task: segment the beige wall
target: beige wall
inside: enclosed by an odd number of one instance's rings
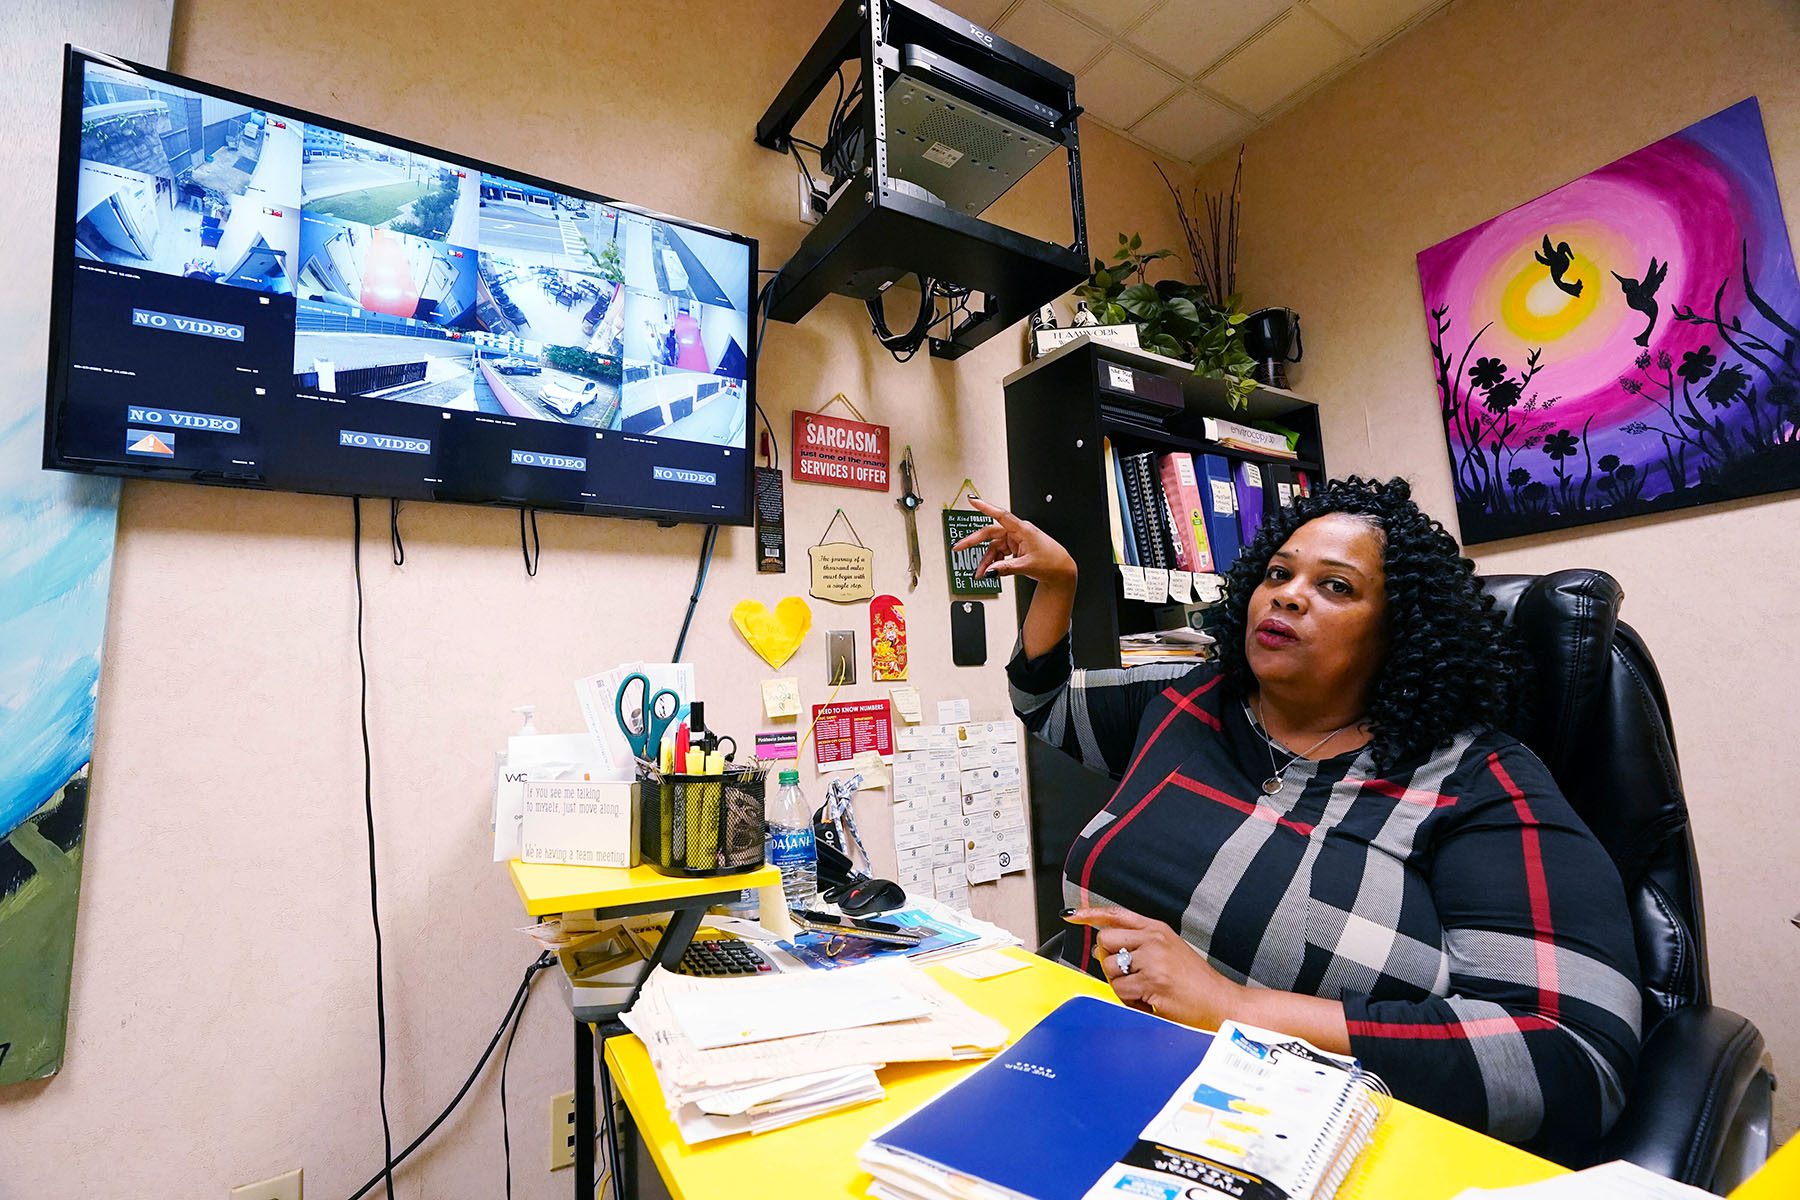
[[[379,1153],[348,501],[131,483],[125,486],[102,691],[68,1063],[56,1080],[0,1093],[0,1200],[71,1200],[125,1191],[144,1200],[223,1196],[227,1187],[304,1164],[310,1196],[346,1196],[370,1174]],[[523,576],[514,513],[414,503],[404,509],[408,564],[391,567],[376,505],[364,547],[376,820],[381,859],[396,1144],[409,1141],[460,1084],[533,954],[505,871],[489,862],[490,755],[513,726],[512,705],[533,701],[546,731],[579,726],[570,680],[625,659],[667,657],[693,577],[699,530],[546,515],[541,574]],[[754,123],[826,18],[827,1],[615,5],[184,0],[175,10],[173,69],[761,237],[763,263],[778,266],[798,242],[792,165],[751,142]],[[989,667],[953,668],[936,512],[965,474],[1004,497],[1006,475],[999,379],[1019,363],[1022,332],[1009,330],[953,366],[921,357],[897,367],[871,339],[860,307],[834,298],[799,326],[771,325],[759,394],[786,443],[787,413],[842,391],[914,449],[922,475],[924,579],[909,601],[914,680],[927,702],[967,695],[980,715],[1007,714],[1002,666],[1015,630],[1010,594],[989,606]],[[713,724],[744,738],[758,727],[755,682],[769,673],[728,627],[732,601],[806,593],[806,575],[756,576],[748,529],[725,532],[689,644]],[[547,1097],[571,1086],[566,1016],[546,978],[519,1035],[509,1074],[516,1196],[565,1197],[570,1176],[546,1172]],[[494,1196],[501,1191],[496,1087],[490,1073],[400,1185],[403,1197]],[[1104,131],[1087,131],[1088,206],[1097,238],[1139,226],[1161,243],[1177,236],[1148,156]],[[906,596],[904,529],[892,496],[789,484],[790,565],[841,503],[876,551],[877,589]],[[974,890],[975,910],[1031,937],[1031,895],[1023,875]],[[814,603],[816,629],[854,628],[867,680],[867,607]],[[792,665],[808,703],[825,698],[823,637],[815,636]],[[891,828],[880,793],[862,811],[877,862],[891,864]],[[39,297],[48,274],[47,224],[32,226],[34,279],[11,293]],[[41,388],[42,337],[34,338],[7,384]],[[121,43],[90,22],[78,41],[150,57],[150,39]],[[32,54],[50,55],[65,22],[42,5]],[[20,127],[49,130],[46,98]],[[885,695],[866,683],[846,698]]]
[[[1792,234],[1800,231],[1800,9],[1777,0],[1698,5],[1680,0],[1461,0],[1248,141],[1240,280],[1252,304],[1284,303],[1303,313],[1308,357],[1294,385],[1321,405],[1332,471],[1407,475],[1427,508],[1453,525],[1454,508],[1415,263],[1416,252],[1754,93],[1759,97]],[[1568,566],[1599,567],[1620,578],[1627,596],[1624,616],[1646,636],[1667,682],[1703,871],[1714,983],[1719,1002],[1753,1017],[1770,1041],[1779,1071],[1800,1072],[1800,1025],[1792,1016],[1800,984],[1800,934],[1787,921],[1800,906],[1800,843],[1788,782],[1800,774],[1800,741],[1794,737],[1800,577],[1791,549],[1800,502],[1789,495],[1485,546],[1474,556],[1484,571],[1540,572]],[[1800,1125],[1800,1088],[1776,1094],[1782,1132]],[[1208,165],[1203,177],[1216,181],[1230,168],[1224,159]]]

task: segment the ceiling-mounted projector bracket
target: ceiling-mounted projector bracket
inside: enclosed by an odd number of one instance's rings
[[[978,292],[982,302],[929,342],[932,356],[953,359],[1086,279],[1089,257],[1082,195],[1074,79],[1067,72],[928,0],[844,0],[756,127],[756,142],[785,155],[800,121],[843,71],[860,70],[861,97],[843,120],[856,123],[839,141],[854,148],[861,166],[781,270],[768,297],[770,317],[794,324],[830,293],[866,299],[882,286],[910,274]],[[1042,240],[985,219],[980,214],[1059,148],[1066,152],[1070,235],[1066,242]]]

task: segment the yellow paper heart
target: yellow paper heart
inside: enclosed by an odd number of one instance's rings
[[[732,622],[751,647],[773,668],[780,669],[798,649],[811,627],[812,613],[805,600],[796,595],[780,599],[772,613],[762,602],[751,599],[740,600],[732,610]]]

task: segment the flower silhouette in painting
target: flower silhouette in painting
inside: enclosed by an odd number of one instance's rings
[[[1520,397],[1521,389],[1519,382],[1509,379],[1500,379],[1487,392],[1484,403],[1489,410],[1497,414],[1505,412],[1517,404]]]
[[[1718,360],[1711,351],[1709,345],[1703,345],[1697,350],[1684,353],[1677,372],[1683,380],[1689,384],[1697,384],[1711,374]]]
[[[1621,377],[1618,382],[1621,389],[1630,394],[1636,395],[1642,392],[1642,383],[1638,380],[1628,377]]]
[[[1508,483],[1512,488],[1517,489],[1531,482],[1530,472],[1524,467],[1516,467],[1509,472]]]
[[[1714,408],[1726,408],[1738,397],[1750,380],[1743,368],[1735,364],[1728,364],[1720,369],[1706,384],[1703,390],[1704,397]]]
[[[1605,454],[1598,461],[1598,465],[1602,472],[1611,474],[1619,468],[1620,460],[1617,455]]]
[[[1492,388],[1503,380],[1507,372],[1507,367],[1500,359],[1492,357],[1481,357],[1469,372],[1471,382],[1485,390]]]
[[[1638,355],[1633,364],[1640,370],[1645,370],[1649,369],[1652,363],[1652,357],[1648,351],[1644,351]]]
[[[1546,436],[1544,443],[1544,452],[1554,460],[1560,462],[1576,453],[1579,439],[1568,428]]]

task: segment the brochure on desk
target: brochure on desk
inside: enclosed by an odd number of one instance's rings
[[[1029,1196],[1041,1200],[1195,1200],[1216,1195],[1248,1200],[1278,1200],[1334,1194],[1378,1115],[1353,1064],[1291,1039],[1228,1023],[1217,1037],[1089,996],[1067,1001],[1001,1055],[913,1115],[871,1139],[862,1162],[895,1195],[930,1194],[956,1177],[968,1196]],[[995,1113],[1006,1113],[1005,1136],[996,1136]]]
[[[907,928],[926,930],[928,935],[917,944],[906,946],[856,937],[810,932],[798,932],[791,940],[779,943],[781,949],[811,969],[833,970],[878,959],[919,958],[975,941],[980,935],[914,907],[885,914],[873,919]]]

